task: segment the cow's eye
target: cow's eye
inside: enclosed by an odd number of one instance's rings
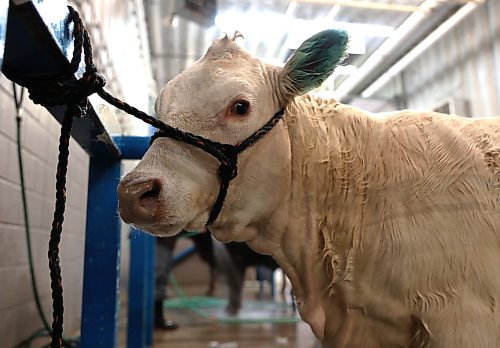
[[[232,105],[230,110],[232,114],[240,116],[245,116],[248,114],[250,106],[248,101],[242,100],[236,100]]]

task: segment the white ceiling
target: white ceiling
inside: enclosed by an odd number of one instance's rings
[[[294,1],[274,0],[218,0],[215,24],[209,27],[202,26],[182,16],[177,16],[177,8],[184,6],[184,0],[167,1],[157,0],[145,0],[146,11],[155,79],[160,87],[184,69],[195,60],[202,56],[213,39],[220,37],[225,32],[231,34],[237,29],[246,37],[239,42],[255,56],[275,64],[282,64],[303,40],[317,31],[328,28],[344,28],[351,34],[351,51],[342,68],[338,69],[335,76],[326,83],[323,88],[330,91],[337,90],[343,92],[342,99],[356,96],[370,83],[433,30],[468,2],[478,3],[482,0],[298,0]],[[384,50],[383,58],[375,61],[374,51]]]

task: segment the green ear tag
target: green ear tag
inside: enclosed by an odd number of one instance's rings
[[[326,80],[345,57],[348,43],[348,34],[342,30],[329,29],[318,33],[303,42],[287,63],[284,68],[292,85],[299,91],[304,93],[321,85],[322,82]]]

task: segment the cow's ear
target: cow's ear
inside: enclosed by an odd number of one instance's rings
[[[280,81],[283,85],[281,86],[288,95],[283,97],[287,99],[309,91],[321,85],[332,73],[345,57],[349,39],[348,34],[342,30],[329,29],[318,33],[303,42],[287,62],[280,72]]]

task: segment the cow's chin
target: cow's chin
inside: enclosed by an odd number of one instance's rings
[[[170,237],[174,236],[178,234],[184,229],[185,229],[186,224],[184,223],[177,223],[175,224],[158,224],[142,226],[136,226],[139,228],[159,237]]]
[[[185,229],[188,231],[204,231],[206,228],[206,224],[208,220],[209,216],[209,212],[208,211],[206,212],[202,212],[197,215],[186,225]]]
[[[244,242],[255,239],[257,236],[257,232],[258,232],[256,228],[244,225],[237,225],[225,226],[210,226],[209,228],[215,238],[219,241],[223,243],[236,242]]]

